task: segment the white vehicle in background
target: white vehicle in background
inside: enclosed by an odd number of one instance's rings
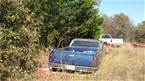
[[[119,38],[111,38],[113,37],[109,34],[104,34],[100,35],[100,36],[99,40],[103,42],[105,44],[107,44],[115,46],[121,46],[123,43],[123,39]]]

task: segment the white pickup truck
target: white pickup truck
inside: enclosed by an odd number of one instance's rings
[[[99,40],[103,42],[105,44],[110,44],[115,46],[119,46],[123,44],[123,39],[117,38],[111,38],[113,37],[109,34],[104,34],[100,35],[100,36]]]

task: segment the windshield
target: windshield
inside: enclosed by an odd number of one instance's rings
[[[103,35],[102,38],[111,38],[111,36],[109,35]]]
[[[96,41],[74,41],[71,46],[75,46],[88,47],[99,47],[99,43]]]

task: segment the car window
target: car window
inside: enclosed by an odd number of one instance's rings
[[[96,41],[97,42],[93,41],[74,41],[72,44],[72,46],[76,46],[87,47],[99,47],[100,46],[98,42]]]

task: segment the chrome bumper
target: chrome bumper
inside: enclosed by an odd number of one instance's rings
[[[50,67],[63,70],[70,70],[74,71],[87,72],[93,72],[97,70],[97,67],[89,67],[79,66],[71,65],[69,66],[74,66],[76,68],[74,69],[69,69],[65,67],[68,65],[64,64],[60,64],[52,63],[47,64],[50,66],[48,67]]]

